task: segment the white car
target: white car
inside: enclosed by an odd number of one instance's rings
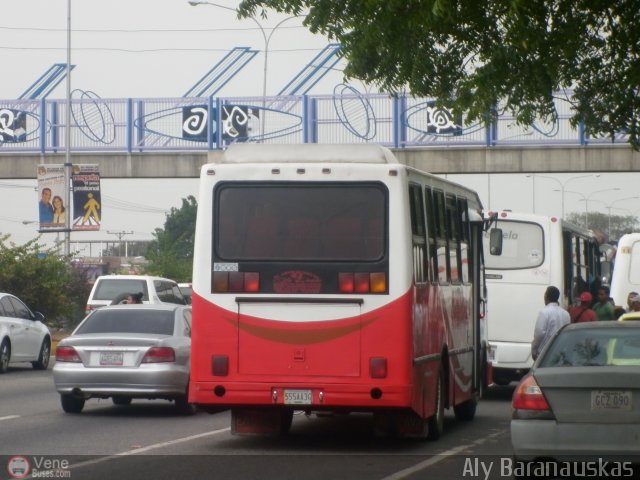
[[[44,316],[39,312],[33,312],[20,299],[8,293],[0,293],[0,374],[5,373],[8,369],[10,363],[31,362],[35,369],[44,370],[48,368],[51,350],[51,335],[49,329],[44,323]]]
[[[186,306],[187,302],[176,282],[170,279],[145,275],[104,275],[97,278],[90,293],[85,309],[86,313],[108,305],[126,303],[126,298],[130,295],[141,294],[141,300],[143,304],[173,303]]]

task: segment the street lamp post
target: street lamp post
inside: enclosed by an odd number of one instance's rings
[[[613,191],[617,191],[622,190],[618,187],[611,188],[594,191],[587,195],[585,195],[580,192],[575,191],[565,190],[564,193],[570,193],[580,195],[585,203],[585,228],[588,228],[588,203],[591,198],[595,195],[600,193]],[[553,191],[561,191],[556,189]]]
[[[561,218],[564,218],[565,210],[565,201],[564,203],[565,196],[565,189],[566,185],[570,182],[581,178],[596,177],[596,178],[600,177],[600,174],[580,175],[581,176],[572,177],[568,179],[563,182],[554,177],[544,175],[534,174],[529,174],[525,177],[534,179],[536,178],[543,178],[552,180],[558,183],[560,187],[561,195]],[[535,182],[533,186],[535,190]],[[534,200],[535,198],[535,191],[534,193]],[[535,204],[534,206],[534,212],[535,210]]]
[[[69,211],[65,216],[64,241],[64,256],[70,256],[70,235],[71,217],[72,213],[69,208],[70,204],[70,191],[71,171],[72,167],[70,154],[71,130],[71,0],[67,0],[67,43],[66,47],[67,53],[66,76],[66,112],[65,147],[64,182],[64,203]]]
[[[266,30],[262,24],[254,17],[249,17],[258,27],[263,37],[264,43],[264,53],[263,76],[262,94],[263,100],[266,96],[267,86],[267,77],[268,61],[269,45],[271,38],[274,33],[282,24],[291,19],[300,17],[302,15],[294,15],[285,18],[278,22],[271,30],[271,33],[267,34]],[[232,11],[238,13],[237,9],[211,2],[199,0],[189,0],[188,2],[190,6],[207,5]]]

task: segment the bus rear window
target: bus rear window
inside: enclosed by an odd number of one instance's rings
[[[529,222],[511,221],[498,221],[496,226],[491,228],[498,228],[502,230],[503,238],[502,251],[500,255],[492,255],[489,248],[489,238],[491,229],[485,234],[485,238],[483,243],[484,249],[485,265],[487,269],[519,269],[534,268],[540,266],[544,261],[544,237],[542,227],[538,224]]]
[[[225,183],[218,186],[215,193],[214,226],[214,256],[222,260],[235,261],[257,260],[312,261],[378,261],[385,255],[385,243],[387,192],[386,187],[380,183],[334,184],[285,183],[277,184]]]

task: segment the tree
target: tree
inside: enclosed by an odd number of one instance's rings
[[[313,33],[321,33],[342,44],[341,55],[348,61],[344,75],[378,85],[383,91],[394,92],[410,90],[413,95],[432,97],[457,112],[464,112],[468,121],[487,121],[496,107],[512,113],[520,124],[530,125],[537,117],[547,120],[555,118],[554,91],[573,90],[571,98],[572,124],[583,122],[589,135],[611,135],[622,132],[628,133],[631,145],[638,149],[638,95],[640,83],[640,29],[636,27],[640,17],[638,0],[599,1],[581,0],[501,0],[492,2],[437,0],[243,0],[238,8],[240,17],[254,16],[258,9],[270,8],[279,12],[306,16],[304,23]]]
[[[625,216],[619,215],[610,215],[598,212],[590,212],[588,215],[588,228],[595,231],[598,230],[605,234],[608,242],[617,241],[621,236],[625,234],[639,231],[640,226],[636,217],[632,215]],[[579,225],[584,226],[585,220],[585,213],[571,212],[565,218],[570,222]]]
[[[173,279],[179,282],[191,282],[197,202],[193,195],[182,199],[182,205],[180,209],[173,207],[167,216],[163,229],[157,228],[153,235],[155,239],[151,241],[147,247],[146,254],[149,264],[146,269],[147,273]]]
[[[89,288],[81,273],[71,265],[69,258],[58,255],[56,251],[39,244],[37,238],[22,245],[12,243],[8,234],[0,238],[0,291],[14,294],[26,303],[31,309],[42,312],[50,324],[56,326],[73,325],[82,318],[89,293]]]

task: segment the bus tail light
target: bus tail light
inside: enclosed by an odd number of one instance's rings
[[[387,378],[387,359],[384,357],[374,357],[370,359],[370,374],[371,378]]]
[[[242,293],[240,292],[254,293],[259,292],[260,282],[259,273],[255,272],[213,272],[212,289],[212,293]]]
[[[339,293],[354,293],[354,273],[338,273]]]
[[[212,375],[217,376],[227,376],[229,368],[229,359],[227,355],[212,355]]]
[[[343,272],[338,274],[338,287],[339,293],[384,293],[387,291],[386,276],[385,272]]]

